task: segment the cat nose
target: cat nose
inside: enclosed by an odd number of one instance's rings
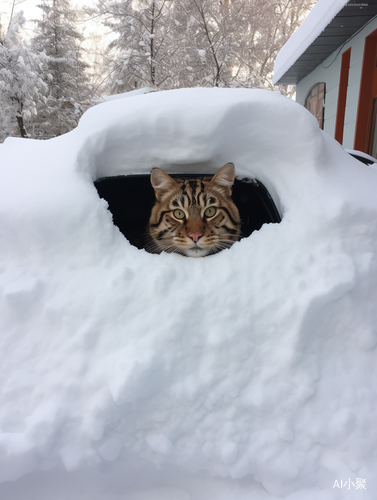
[[[188,235],[196,244],[197,242],[202,235],[201,233],[191,233]]]

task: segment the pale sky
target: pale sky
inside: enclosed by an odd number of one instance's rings
[[[23,10],[26,18],[30,19],[38,17],[41,10],[36,6],[42,2],[42,0],[16,0],[15,12]],[[13,0],[0,0],[0,11],[8,17],[11,11]],[[95,0],[71,0],[72,5],[88,6],[92,6],[96,3]]]
[[[41,4],[43,0],[16,0],[16,4],[14,10],[14,14],[22,10],[27,21],[40,18],[43,11],[36,6]],[[12,9],[13,0],[0,0],[0,12],[3,23],[3,25],[7,25],[9,21],[9,17],[11,13]],[[95,0],[71,0],[72,7],[73,6],[77,5],[81,7],[84,6],[94,6],[96,2]]]
[[[23,34],[26,39],[32,38],[34,35],[35,24],[30,21],[40,18],[42,14],[42,10],[36,6],[41,4],[43,0],[16,0],[16,4],[14,10],[14,14],[22,10],[23,11],[26,22],[23,28]],[[87,42],[90,44],[87,37],[91,33],[99,33],[103,39],[99,44],[103,44],[103,50],[111,38],[113,38],[103,26],[99,17],[96,17],[92,20],[88,20],[78,23],[77,28],[80,32],[84,34],[85,39],[84,44],[88,50]],[[2,24],[3,31],[7,31],[9,20],[12,10],[13,0],[0,0],[0,28]],[[83,6],[94,7],[98,0],[71,0],[71,5],[74,7],[85,7]]]

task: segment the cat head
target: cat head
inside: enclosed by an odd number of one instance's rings
[[[151,183],[155,192],[156,202],[152,210],[147,230],[149,239],[146,249],[153,253],[159,253],[163,251],[170,253],[177,253],[191,257],[201,257],[216,253],[231,246],[240,237],[240,219],[238,210],[231,197],[233,184],[235,177],[235,169],[233,163],[227,163],[212,177],[185,178],[174,179],[160,169],[156,168],[151,171]]]

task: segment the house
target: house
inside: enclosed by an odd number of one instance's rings
[[[321,128],[346,148],[358,150],[376,157],[377,151],[377,0],[319,0],[297,31],[291,37],[283,47],[276,58],[273,83],[283,85],[296,84],[296,100],[315,115]]]

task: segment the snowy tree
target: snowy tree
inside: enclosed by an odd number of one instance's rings
[[[242,39],[242,56],[241,74],[243,71],[256,73],[257,77],[265,88],[273,89],[272,78],[275,59],[280,49],[298,27],[317,1],[318,0],[270,0],[267,2],[264,0],[247,0],[251,8],[247,10],[247,30]],[[289,93],[288,89],[281,86],[280,90],[284,93]]]
[[[103,16],[104,24],[116,37],[109,45],[107,56],[109,63],[109,87],[112,92],[120,92],[143,86],[149,86],[161,88],[170,88],[174,86],[174,80],[172,71],[177,51],[177,45],[174,36],[174,27],[171,12],[173,0],[100,0],[98,4],[98,12]]]
[[[192,70],[192,84],[216,86],[240,86],[273,88],[272,82],[273,64],[278,52],[317,0],[187,0],[183,2],[175,2],[175,16],[179,23],[186,23],[186,32],[181,50],[183,54],[181,60],[187,62]],[[191,75],[188,71],[186,77]]]
[[[99,0],[97,12],[103,16],[104,23],[116,37],[110,42],[108,53],[108,77],[111,84],[109,90],[116,93],[146,85],[162,88],[171,88],[197,86],[237,86],[273,88],[272,80],[273,66],[277,53],[317,0],[187,0],[183,1],[173,0]]]
[[[36,21],[36,34],[33,40],[33,47],[35,51],[45,50],[48,59],[47,70],[44,75],[44,80],[48,87],[48,100],[43,112],[39,114],[39,119],[34,123],[35,134],[40,137],[46,138],[60,135],[71,130],[76,126],[83,111],[83,104],[89,100],[91,92],[86,73],[87,65],[82,58],[82,45],[83,37],[76,28],[77,12],[71,8],[69,0],[45,0],[38,6],[42,11],[42,19]]]
[[[92,91],[92,96],[94,99],[96,95],[99,98],[105,85],[106,79],[105,53],[106,53],[107,44],[103,35],[100,31],[100,25],[97,25],[88,32],[85,38],[85,53],[89,66],[86,71]]]
[[[41,78],[43,68],[47,62],[44,52],[34,54],[28,45],[22,38],[21,33],[25,20],[22,12],[12,16],[7,31],[0,26],[0,115],[1,119],[0,132],[0,143],[8,136],[17,135],[24,137],[29,137],[27,123],[31,123],[32,117],[37,115],[37,109],[44,105],[46,100],[47,86]]]
[[[233,86],[235,82],[235,75],[242,47],[240,35],[245,32],[245,11],[249,7],[249,3],[242,0],[235,2],[228,0],[188,0],[184,2],[175,4],[176,18],[179,24],[185,23],[186,33],[182,37],[181,50],[182,56],[181,60],[185,62],[181,79],[192,85],[211,86]],[[248,83],[255,87],[255,81]]]

